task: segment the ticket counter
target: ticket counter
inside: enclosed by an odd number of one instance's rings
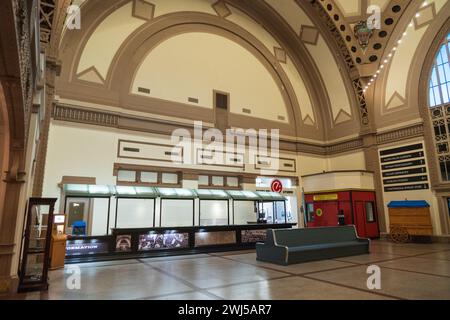
[[[213,190],[203,189],[199,190],[145,187],[105,186],[101,190],[110,190],[110,195],[103,194],[100,200],[109,197],[110,206],[105,216],[104,234],[68,234],[66,261],[69,263],[151,256],[184,254],[206,252],[236,250],[252,248],[259,241],[264,241],[267,229],[292,228],[296,223],[288,223],[286,215],[285,198],[277,193],[266,192]],[[75,197],[71,192],[72,187],[66,186],[65,202]],[[87,190],[86,199],[96,202],[98,195],[93,196],[89,195],[89,187],[77,189]],[[96,217],[97,212],[89,211],[86,216]],[[77,190],[76,199],[80,200],[83,196]],[[86,220],[87,230],[92,230],[89,224],[91,220]],[[89,206],[93,210],[95,205]],[[102,229],[99,225],[94,227]]]

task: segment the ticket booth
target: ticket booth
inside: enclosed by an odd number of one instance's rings
[[[305,225],[308,227],[320,227],[344,225],[355,225],[359,236],[366,238],[379,238],[378,218],[377,214],[375,192],[373,191],[363,191],[347,190],[349,191],[328,192],[324,193],[316,192],[318,193],[305,194],[306,211],[305,214]]]

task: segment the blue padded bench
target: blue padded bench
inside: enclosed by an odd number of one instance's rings
[[[284,265],[342,257],[356,255],[360,255],[369,253],[370,247],[370,240],[359,238],[357,234],[355,226],[341,226],[339,227],[307,228],[305,229],[271,229],[267,230],[266,243],[256,243],[257,260],[277,264]]]

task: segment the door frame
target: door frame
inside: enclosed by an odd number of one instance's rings
[[[93,202],[90,200],[93,199],[89,197],[77,196],[67,196],[65,197],[64,208],[64,213],[67,214],[66,224],[66,228],[67,230],[69,219],[69,214],[67,205],[69,201],[69,199],[78,199],[87,200],[87,219],[86,217],[87,225],[87,236],[91,234],[92,234],[92,218]]]
[[[355,210],[358,203],[362,203],[364,219],[364,228],[365,236],[367,236],[367,225],[370,224],[376,224],[378,231],[378,237],[380,233],[379,219],[377,207],[376,202],[376,200],[356,200],[355,202],[354,200]],[[375,220],[372,222],[368,222],[367,218],[366,203],[372,203],[373,212]],[[356,209],[354,213],[355,221],[354,219],[355,225],[357,228],[357,223],[358,219],[356,211]]]

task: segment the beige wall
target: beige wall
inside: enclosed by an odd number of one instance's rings
[[[340,155],[327,158],[327,165],[328,171],[351,170],[366,170],[366,165],[364,151],[357,151]]]
[[[358,172],[344,172],[326,173],[319,175],[310,176],[302,178],[302,184],[305,192],[313,192],[337,190],[358,189],[371,190],[375,190],[374,183],[374,177],[372,173],[364,172]]]
[[[298,156],[299,168],[299,172],[300,176],[312,174],[320,173],[324,171],[327,171],[327,161],[326,157],[320,156],[315,156],[303,154],[302,154]]]
[[[77,69],[77,75],[85,71],[91,67],[95,67],[103,79],[105,80],[111,63],[116,53],[122,44],[132,32],[145,23],[144,20],[132,17],[132,2],[130,2],[121,7],[106,18],[102,22],[96,29],[87,42],[80,59]]]
[[[170,145],[168,150],[172,150],[173,143],[170,136],[142,133],[80,124],[52,121],[50,129],[48,151],[47,156],[43,196],[54,197],[60,197],[60,190],[58,186],[64,176],[95,177],[97,184],[113,185],[117,182],[113,174],[114,163],[119,163],[149,166],[184,168],[189,169],[218,171],[238,174],[243,172],[252,173],[259,173],[260,171],[255,169],[255,165],[249,163],[249,155],[253,153],[248,150],[244,151],[246,167],[239,166],[204,164],[183,164],[171,162],[170,158],[166,158],[157,144]],[[143,143],[139,146],[142,152],[137,155],[133,154],[126,154],[140,159],[118,157],[118,146],[119,140],[133,141]],[[196,188],[199,184],[191,180],[184,180],[183,187]],[[296,160],[296,155],[285,153],[280,153],[281,158]],[[280,172],[279,175],[297,177],[297,172]],[[193,150],[201,147],[201,145],[194,145],[194,140],[192,144],[192,156],[196,155]],[[254,189],[256,185],[244,185],[244,188]],[[153,159],[149,159],[148,154],[152,154]],[[298,171],[299,165],[298,161],[295,166]],[[189,151],[186,147],[184,152]]]
[[[253,117],[280,122],[288,122],[287,110],[281,91],[269,72],[254,55],[238,44],[224,37],[207,33],[192,32],[175,36],[161,43],[148,54],[136,74],[132,88],[132,93],[148,96],[138,92],[139,87],[148,88],[152,91],[149,96],[166,100],[189,104],[188,97],[198,98],[199,103],[189,103],[208,108],[213,108],[213,89],[230,93],[230,112],[244,115],[243,109],[249,109]],[[279,117],[285,119],[280,121]]]

